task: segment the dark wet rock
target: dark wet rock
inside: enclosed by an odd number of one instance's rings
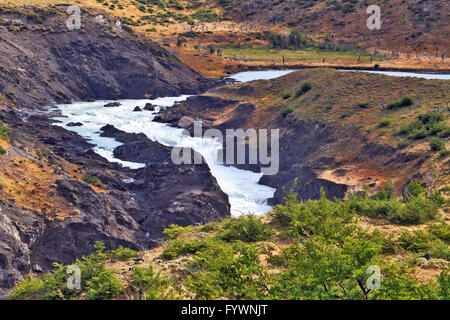
[[[117,107],[121,106],[121,103],[117,102],[110,102],[112,103],[108,103],[103,106],[109,108],[113,107]]]
[[[199,120],[195,120],[194,118],[186,116],[183,116],[178,122],[177,127],[182,128],[187,130],[191,136],[202,136],[207,130],[212,128],[212,121],[197,119]]]
[[[154,104],[148,103],[147,103],[144,108],[144,110],[149,111],[155,111],[156,106],[152,105]]]
[[[228,106],[236,104],[238,100],[224,99],[218,97],[210,96],[193,96],[186,99],[187,100],[178,104],[172,108],[168,108],[161,110],[155,118],[154,121],[158,122],[167,123],[176,126],[183,116],[188,116],[195,119],[210,120],[204,118],[204,114],[205,110],[214,110],[216,111],[224,108]]]
[[[80,122],[71,122],[66,125],[69,127],[80,127],[84,125]]]
[[[133,111],[136,112],[142,112],[143,110],[138,106],[136,106]]]
[[[309,168],[292,166],[285,170],[281,170],[278,174],[270,176],[265,175],[260,179],[260,183],[277,189],[272,199],[269,199],[269,205],[275,205],[284,202],[284,198],[286,195],[284,190],[291,190],[294,185],[294,180],[297,176],[299,180],[292,191],[298,193],[300,200],[316,199],[320,199],[320,189],[323,187],[328,199],[339,198],[343,198],[348,190],[348,186],[343,184],[339,184],[326,180],[318,178],[316,174]]]

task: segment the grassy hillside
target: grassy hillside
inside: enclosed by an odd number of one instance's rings
[[[386,68],[399,68],[449,70],[448,55],[450,51],[448,26],[445,22],[449,14],[449,5],[443,1],[421,1],[407,2],[398,0],[378,3],[382,7],[383,27],[378,31],[369,31],[366,26],[367,15],[365,11],[368,4],[363,1],[258,1],[218,1],[132,0],[22,0],[16,1],[0,0],[0,4],[16,7],[22,5],[42,5],[67,3],[96,8],[109,15],[119,18],[129,29],[142,33],[177,52],[181,60],[200,72],[213,77],[218,77],[244,66],[298,65],[321,66],[356,66],[370,68],[376,63]],[[292,31],[300,32],[305,41],[298,45],[288,45]],[[281,45],[279,39],[287,43]]]
[[[276,207],[271,214],[261,217],[251,216],[227,219],[197,227],[182,227],[174,225],[165,231],[167,239],[161,247],[140,253],[123,247],[107,252],[102,244],[98,243],[96,252],[75,262],[81,271],[81,289],[67,289],[67,266],[56,264],[54,272],[41,276],[27,276],[12,293],[10,299],[261,299],[448,299],[450,279],[448,274],[449,244],[449,225],[443,221],[438,209],[445,201],[438,192],[426,196],[418,181],[410,185],[407,199],[394,199],[388,188],[371,197],[361,193],[346,201],[328,201],[324,194],[320,200],[298,203],[295,194],[287,195],[287,205]],[[370,268],[381,271],[380,286],[374,289]],[[382,219],[389,219],[397,225],[385,225]]]

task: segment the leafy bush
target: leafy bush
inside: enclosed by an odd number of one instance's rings
[[[125,261],[139,256],[139,253],[136,251],[129,248],[125,248],[122,246],[120,246],[116,249],[111,251],[111,258],[116,259],[121,261]]]
[[[196,294],[196,299],[217,299],[224,296],[233,299],[260,299],[267,296],[267,292],[265,284],[267,277],[259,258],[259,252],[257,247],[240,242],[230,244],[217,243],[204,251],[200,252],[198,256],[189,267],[189,275],[187,283],[189,290]]]
[[[408,147],[409,143],[407,142],[408,141],[402,140],[398,142],[397,146],[399,149],[403,149],[407,147]]]
[[[440,239],[448,244],[450,244],[450,225],[444,221],[438,224],[432,224],[428,226],[427,231],[432,234],[439,239]]]
[[[353,197],[350,201],[350,208],[358,214],[374,218],[378,218],[385,219],[395,224],[404,225],[408,225],[421,224],[436,218],[439,207],[439,205],[431,199],[421,196],[419,197],[412,197],[409,199],[404,201],[396,199],[388,200],[377,200],[366,197]]]
[[[23,299],[27,298],[51,300],[64,299],[73,299],[79,297],[83,290],[86,294],[88,299],[109,299],[116,298],[122,291],[122,286],[113,271],[107,270],[105,263],[109,254],[104,252],[105,247],[103,243],[99,242],[95,243],[96,252],[77,260],[75,264],[81,271],[81,289],[69,289],[67,285],[67,281],[70,275],[67,271],[69,266],[56,263],[54,263],[55,269],[50,273],[46,274],[40,279],[30,277],[25,277],[13,291],[10,296],[11,299]]]
[[[171,281],[167,278],[162,276],[159,272],[154,271],[153,267],[151,266],[146,269],[135,267],[132,274],[132,279],[129,286],[134,292],[140,295],[140,299],[154,300],[173,299],[174,295],[173,290],[168,288],[173,285]]]
[[[301,88],[296,91],[295,98],[297,98],[306,93],[312,89],[312,84],[309,82],[305,82],[301,87]]]
[[[430,249],[432,240],[435,238],[428,233],[422,230],[416,230],[411,232],[406,230],[403,230],[398,240],[399,246],[406,250],[414,252],[424,252]]]
[[[378,126],[379,128],[390,127],[392,125],[392,121],[387,119],[385,120],[383,120],[379,122]]]
[[[444,150],[446,149],[445,142],[438,138],[432,138],[430,141],[430,150],[435,151],[439,151]]]
[[[402,126],[398,132],[399,135],[406,135],[408,139],[418,140],[424,138],[428,136],[438,135],[440,137],[446,137],[448,132],[450,132],[450,128],[446,125],[444,121],[444,117],[440,114],[436,113],[426,113],[418,116],[417,119],[408,124],[409,125]]]
[[[0,147],[0,155],[3,155],[7,153],[5,149],[1,146]]]
[[[168,247],[163,251],[163,258],[168,260],[172,260],[176,258],[181,255],[189,254],[193,254],[206,247],[206,242],[198,239],[193,239],[191,240],[175,240],[169,243]]]
[[[399,108],[413,105],[415,102],[413,97],[406,95],[408,96],[404,96],[401,100],[392,102],[393,103],[389,103],[387,107],[389,109],[395,109]]]
[[[2,139],[8,141],[10,140],[9,133],[10,135],[10,129],[4,125],[4,124],[0,122],[0,139]]]
[[[358,107],[364,109],[368,107],[369,105],[369,103],[367,102],[360,102],[362,103],[358,103]]]
[[[292,97],[292,94],[290,93],[284,93],[282,97],[284,97],[282,98],[286,100]]]
[[[271,228],[268,224],[264,223],[259,219],[254,216],[251,215],[247,216],[243,216],[230,220],[226,222],[222,231],[219,237],[226,241],[234,241],[239,240],[245,242],[251,242],[264,241],[268,239],[272,236],[273,232]]]
[[[31,275],[26,275],[20,282],[13,290],[9,297],[11,300],[36,299],[41,298],[44,294],[45,288],[43,279],[35,277]]]
[[[424,194],[425,190],[422,186],[423,185],[423,181],[419,179],[414,179],[414,180],[410,182],[406,190],[407,197],[417,197],[423,194]]]
[[[100,180],[96,177],[88,175],[86,175],[82,177],[82,180],[87,183],[92,185],[99,184],[100,182]]]
[[[178,225],[174,224],[172,224],[162,232],[165,234],[168,239],[175,239],[180,235],[185,232],[192,229],[192,226],[182,227]]]
[[[281,116],[284,118],[285,118],[294,111],[292,108],[288,107],[286,108],[281,112]]]

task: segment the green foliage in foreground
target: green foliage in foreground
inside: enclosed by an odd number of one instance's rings
[[[296,193],[290,193],[286,198],[286,204],[275,206],[270,223],[256,216],[244,216],[211,223],[201,227],[183,227],[172,225],[165,232],[169,242],[162,256],[168,260],[184,261],[183,267],[177,272],[175,277],[158,273],[152,267],[134,268],[127,282],[119,281],[115,273],[104,266],[108,258],[128,258],[137,255],[132,250],[121,248],[106,253],[102,245],[98,243],[96,252],[76,262],[82,272],[81,290],[67,290],[67,266],[57,264],[54,271],[39,278],[28,276],[12,292],[11,299],[112,299],[124,296],[139,299],[167,299],[184,298],[207,299],[449,299],[450,277],[447,271],[442,271],[434,281],[420,282],[412,275],[415,266],[424,254],[448,267],[449,254],[450,226],[445,222],[434,223],[419,231],[405,231],[397,236],[387,236],[378,231],[369,232],[357,224],[359,210],[388,212],[381,217],[395,217],[410,213],[415,218],[400,221],[416,221],[431,205],[435,208],[439,207],[439,196],[426,196],[420,181],[414,180],[406,192],[406,199],[394,199],[393,189],[389,185],[383,190],[372,196],[361,194],[349,200],[328,200],[323,191],[320,199],[299,202]],[[409,258],[400,260],[393,258],[392,253]],[[377,283],[377,269],[380,273],[380,287],[374,287]],[[394,214],[397,210],[403,214]]]
[[[27,299],[65,300],[78,298],[83,293],[87,299],[93,299],[97,300],[104,299],[111,299],[116,297],[123,291],[123,287],[117,278],[113,271],[107,269],[105,264],[109,255],[104,251],[105,247],[102,243],[98,242],[96,246],[97,251],[73,263],[80,268],[81,274],[81,289],[69,289],[67,285],[68,280],[71,275],[68,271],[69,266],[56,263],[54,264],[55,268],[52,272],[45,275],[41,278],[35,278],[27,275],[11,294],[10,298],[14,300]]]

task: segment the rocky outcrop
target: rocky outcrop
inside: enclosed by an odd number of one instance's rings
[[[318,199],[320,195],[320,190],[323,186],[326,195],[331,199],[344,197],[348,190],[348,186],[319,178],[315,170],[326,159],[319,159],[309,165],[301,164],[302,160],[316,151],[318,146],[332,143],[334,134],[330,128],[297,123],[295,124],[288,123],[281,119],[279,123],[272,123],[272,128],[282,128],[280,132],[280,167],[278,173],[274,175],[266,175],[261,178],[260,183],[277,189],[274,197],[268,201],[270,205],[275,205],[283,202],[284,190],[290,190],[297,177],[299,181],[293,190],[299,194],[299,199]],[[189,130],[192,126],[187,120],[195,118],[211,125],[213,120],[218,120],[214,128],[219,129],[226,138],[226,129],[248,129],[248,123],[251,121],[256,108],[253,104],[248,102],[240,103],[236,100],[222,98],[214,96],[200,96],[188,99],[175,107],[162,110],[159,114],[158,121],[168,123],[173,126],[187,128],[191,134],[193,130]],[[259,172],[263,166],[258,156],[257,164],[235,164],[239,168]],[[231,141],[228,136],[224,141],[224,157],[226,157],[227,146]],[[244,93],[254,93],[255,91],[250,89],[250,85],[243,85]],[[214,88],[214,92],[228,92],[228,88]],[[234,154],[237,155],[238,141],[234,138]],[[227,108],[225,120],[220,117]],[[247,160],[249,150],[246,145],[246,158]],[[210,115],[216,116],[212,120]],[[240,89],[230,89],[236,91]]]
[[[14,10],[0,7],[0,56],[8,58],[0,59],[0,91],[21,106],[32,107],[46,105],[53,102],[69,102],[73,100],[89,101],[93,99],[150,98],[199,93],[212,86],[216,82],[205,78],[183,64],[174,56],[154,42],[136,34],[130,34],[120,26],[120,22],[103,16],[105,14],[83,8],[81,14],[82,20],[81,29],[70,31],[66,25],[67,17],[66,10],[67,6],[49,6],[45,8],[24,7]]]

